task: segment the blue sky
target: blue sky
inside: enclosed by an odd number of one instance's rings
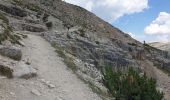
[[[129,34],[134,38],[142,42],[142,41],[153,42],[157,41],[166,42],[170,42],[170,0],[64,0],[67,2],[83,7],[88,10],[94,13],[98,16],[112,24],[112,25],[117,27],[123,31]],[[105,12],[103,13],[100,12]]]

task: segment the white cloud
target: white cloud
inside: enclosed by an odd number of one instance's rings
[[[86,9],[93,12],[94,13],[105,20],[111,22],[122,16],[131,14],[136,13],[142,12],[144,9],[148,8],[148,0],[65,0],[65,1],[73,4],[78,5],[85,8]]]
[[[166,34],[170,34],[170,14],[166,12],[160,12],[157,18],[153,21],[152,22],[149,26],[146,27],[144,31],[145,31],[146,34],[152,34],[150,35],[159,34],[165,34],[166,37]]]
[[[130,32],[128,33],[132,38],[136,38],[136,35]]]
[[[169,42],[169,36],[167,35],[160,35],[162,36],[159,35],[157,36],[156,37],[156,41],[162,42],[166,42],[164,43]]]

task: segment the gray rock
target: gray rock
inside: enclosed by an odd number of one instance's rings
[[[16,16],[23,17],[27,16],[27,13],[23,10],[17,7],[9,7],[5,5],[0,4],[0,10],[1,10],[12,15]]]
[[[14,76],[15,77],[27,79],[37,76],[37,72],[34,68],[33,69],[31,65],[28,65],[23,62],[22,62],[17,66],[18,67],[14,69],[13,77]]]
[[[41,96],[41,94],[38,90],[34,89],[33,90],[32,88],[31,93],[37,96]]]
[[[18,48],[13,46],[8,46],[10,47],[5,46],[1,46],[0,49],[0,53],[2,56],[9,57],[10,58],[18,61],[21,60],[22,54],[21,49]]]
[[[46,81],[45,79],[41,79],[41,82],[48,86],[48,87],[52,89],[53,88],[55,88],[55,84],[54,86],[50,81]]]

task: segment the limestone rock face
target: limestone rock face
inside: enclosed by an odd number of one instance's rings
[[[0,10],[5,11],[3,12],[10,13],[12,15],[16,16],[23,17],[27,16],[27,13],[23,10],[20,8],[15,7],[7,6],[0,4]]]
[[[17,61],[21,60],[22,54],[21,49],[18,48],[13,46],[1,46],[0,49],[0,54],[3,56],[8,57],[15,60],[19,60]]]

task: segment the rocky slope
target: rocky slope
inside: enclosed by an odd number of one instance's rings
[[[111,67],[115,70],[120,69],[118,70],[126,71],[129,67],[133,67],[141,73],[146,73],[147,77],[152,77],[158,79],[153,70],[151,66],[159,66],[164,68],[169,71],[170,67],[170,56],[168,52],[157,49],[147,44],[143,44],[137,41],[132,38],[127,34],[123,32],[84,9],[74,5],[66,3],[60,0],[0,0],[0,19],[1,31],[0,38],[1,42],[0,55],[11,58],[15,60],[11,63],[15,63],[22,58],[22,53],[20,53],[22,46],[26,46],[22,42],[26,37],[27,32],[31,32],[44,38],[55,47],[58,54],[63,60],[73,71],[76,74],[83,80],[87,83],[104,98],[107,97],[107,89],[103,85],[102,74],[102,70],[106,67]],[[0,72],[1,74],[12,78],[15,72],[15,68],[8,67],[4,67],[6,65],[2,64],[3,68]],[[31,69],[19,77],[29,78],[35,76],[35,69],[29,68]],[[7,50],[17,51],[14,53],[4,53],[6,47],[11,48]],[[4,73],[3,74],[4,70],[8,72],[8,74]],[[14,66],[12,65],[7,63],[7,66]],[[26,61],[26,64],[29,65],[29,62]],[[151,63],[146,66],[147,62]],[[169,92],[165,92],[166,94],[170,94]],[[13,49],[12,46],[16,46]]]

